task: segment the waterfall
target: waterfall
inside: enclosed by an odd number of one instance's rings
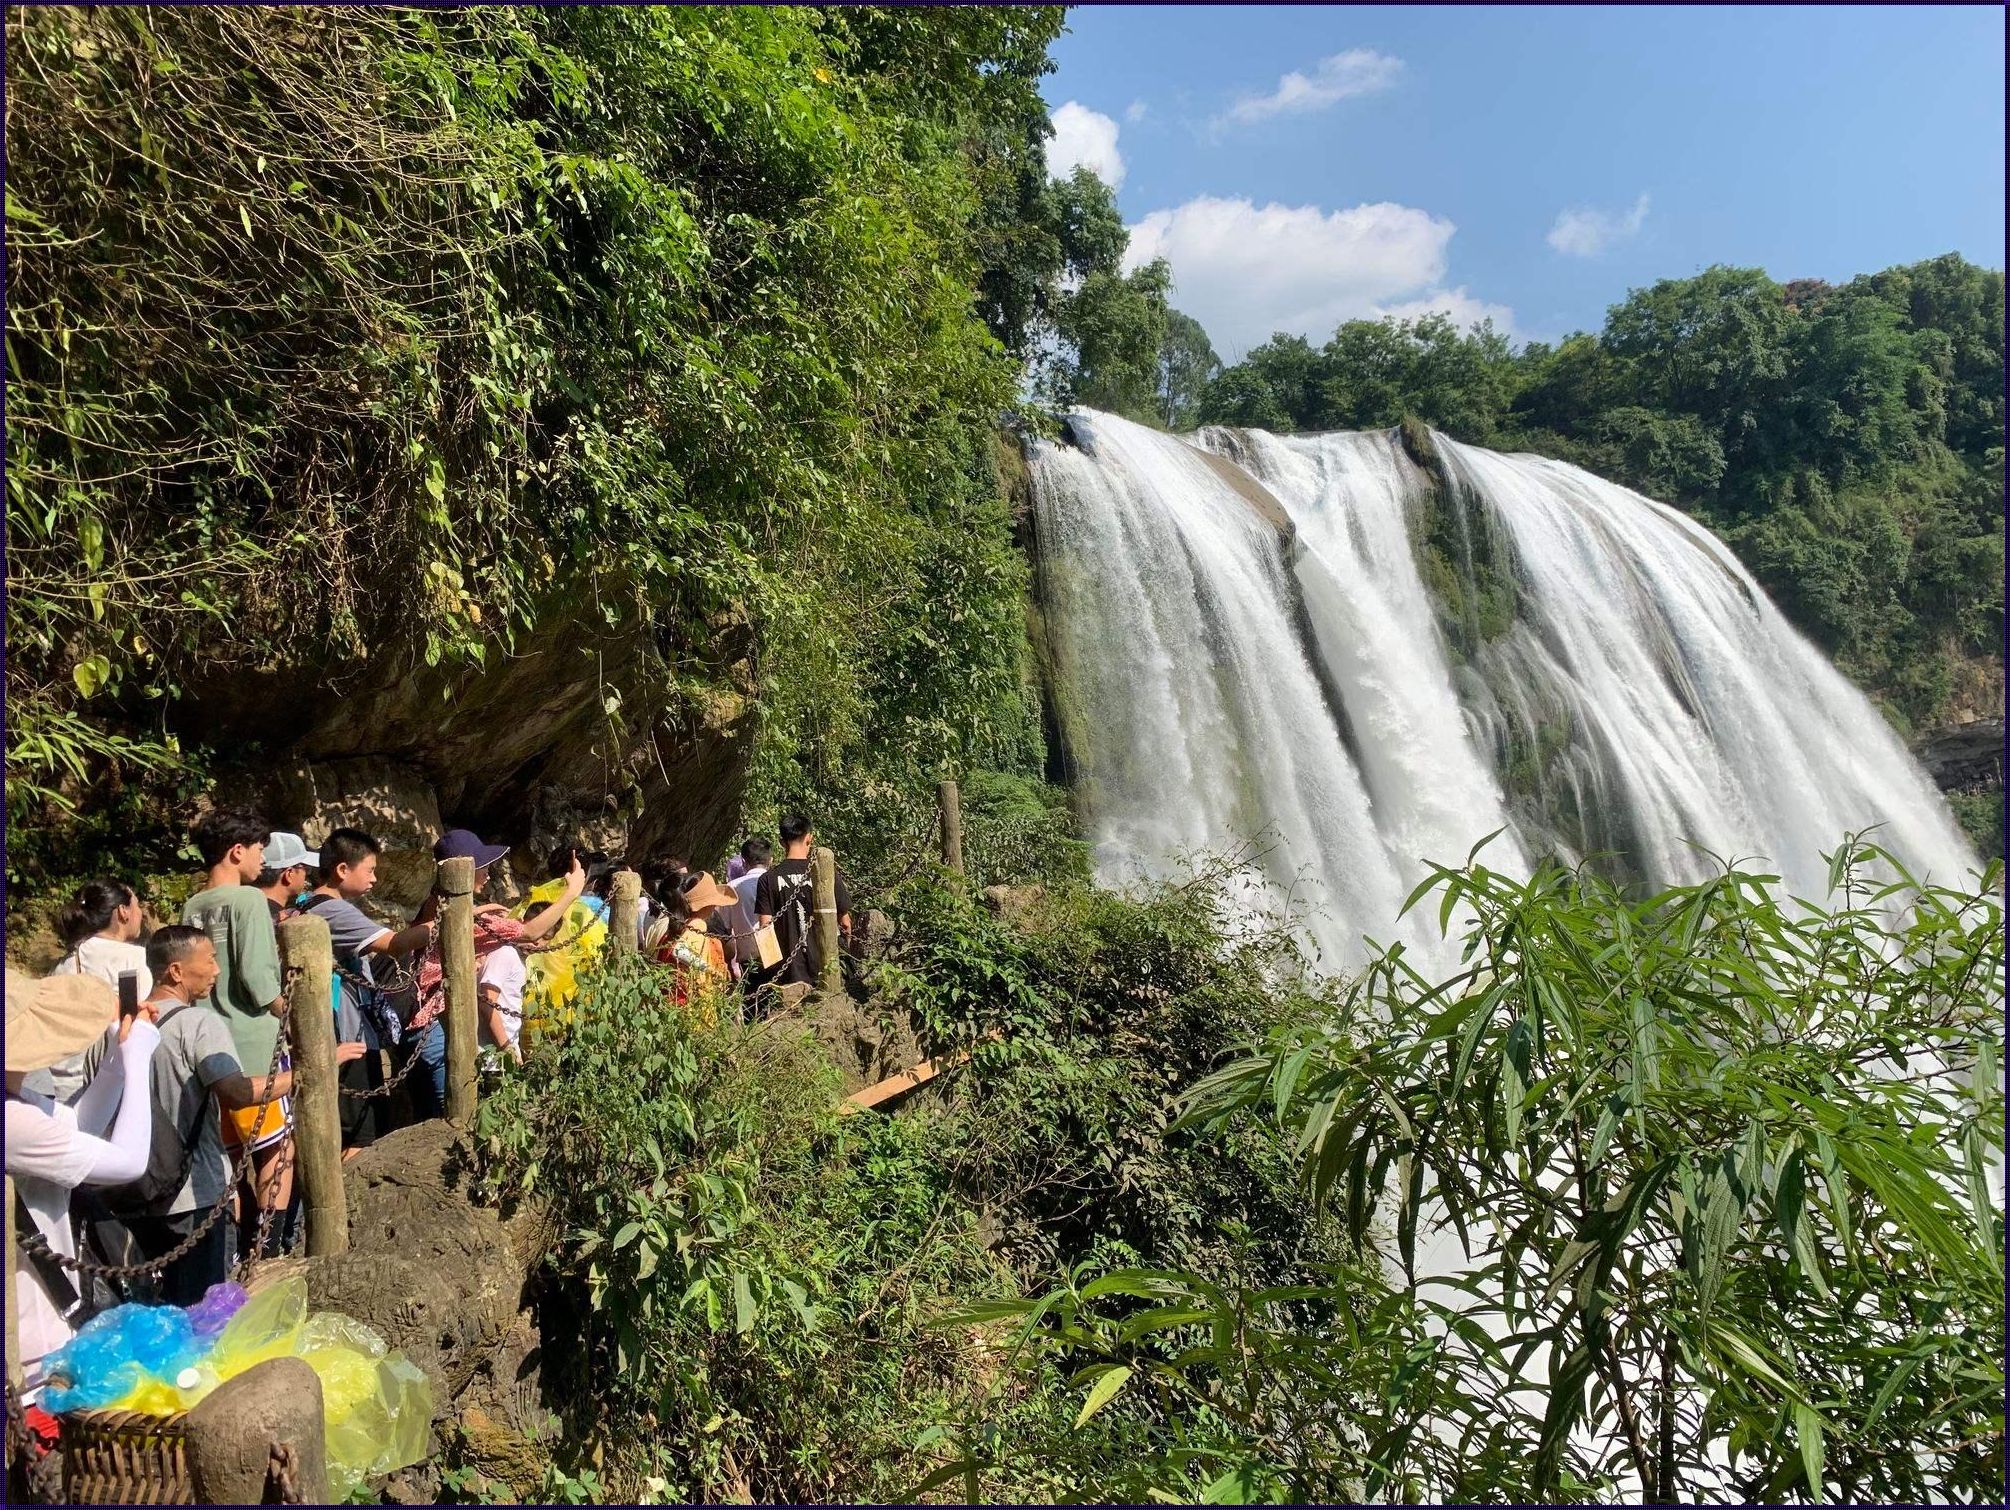
[[[1079,413],[1070,423],[1080,446],[1038,443],[1031,456],[1046,627],[1056,704],[1086,830],[1105,880],[1168,873],[1184,853],[1266,845],[1257,869],[1269,900],[1300,906],[1304,930],[1328,964],[1349,967],[1394,938],[1441,960],[1434,919],[1396,920],[1401,901],[1431,862],[1459,863],[1486,834],[1503,831],[1482,858],[1514,872],[1539,853],[1591,860],[1623,879],[1656,886],[1698,879],[1716,856],[1765,864],[1803,897],[1826,893],[1825,849],[1865,827],[1917,876],[1958,884],[1977,863],[1944,802],[1877,710],[1790,626],[1721,542],[1679,512],[1557,461],[1498,454],[1433,435],[1434,465],[1418,466],[1395,431],[1283,437],[1214,428],[1183,440],[1103,414]]]
[[[1098,414],[1074,421],[1081,448],[1040,444],[1032,457],[1048,645],[1060,722],[1099,873],[1108,881],[1160,873],[1183,855],[1258,846],[1267,902],[1300,905],[1307,935],[1331,966],[1361,962],[1361,931],[1391,928],[1404,896],[1401,876],[1376,828],[1365,788],[1299,629],[1295,593],[1286,572],[1285,539],[1199,451],[1172,437]]]

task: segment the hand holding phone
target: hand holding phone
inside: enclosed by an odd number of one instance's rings
[[[140,1010],[139,978],[136,971],[125,971],[120,973],[117,985],[119,1001],[118,1018],[118,1041],[123,1044],[127,1040],[133,1023],[139,1018]]]

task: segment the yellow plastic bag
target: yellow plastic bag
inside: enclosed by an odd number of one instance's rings
[[[148,1374],[142,1376],[141,1382],[106,1408],[162,1416],[174,1415],[190,1410],[220,1382],[204,1362],[184,1371],[181,1377],[191,1379],[188,1387]]]
[[[342,1313],[315,1313],[303,1330],[301,1355],[322,1381],[325,1443],[331,1495],[342,1500],[365,1480],[415,1463],[427,1456],[432,1412],[431,1390],[422,1371],[398,1353],[387,1353],[385,1342],[373,1329]]]
[[[307,1322],[307,1288],[304,1276],[294,1275],[250,1295],[243,1307],[225,1324],[206,1362],[219,1383],[271,1358],[296,1355],[300,1351]]]
[[[146,1375],[114,1407],[162,1415],[189,1410],[220,1383],[274,1357],[299,1356],[314,1370],[322,1385],[325,1441],[330,1492],[338,1500],[345,1499],[366,1480],[422,1461],[431,1442],[432,1396],[424,1373],[401,1354],[388,1352],[386,1342],[373,1328],[343,1313],[308,1313],[305,1277],[292,1276],[252,1295],[223,1328],[210,1355],[183,1372],[189,1387]]]

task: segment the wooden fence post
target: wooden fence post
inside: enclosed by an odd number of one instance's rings
[[[841,988],[842,976],[835,884],[836,872],[834,853],[827,847],[818,846],[812,852],[810,866],[814,908],[812,924],[819,959],[816,984],[820,991],[831,992]]]
[[[447,1083],[446,1114],[449,1123],[461,1128],[471,1127],[476,1107],[476,1065],[479,1030],[473,920],[473,859],[466,856],[439,861],[437,882],[441,899],[438,934],[444,990]]]
[[[308,912],[279,922],[276,932],[282,963],[290,973],[288,1025],[292,1050],[294,1153],[305,1195],[306,1251],[310,1257],[346,1253],[349,1245],[349,1227],[341,1160],[340,1094],[331,988],[333,965],[331,937],[326,921]]]
[[[940,837],[942,860],[947,868],[959,875],[965,874],[962,840],[960,797],[957,781],[946,778],[939,783]]]
[[[5,1197],[5,1250],[4,1327],[6,1380],[17,1391],[24,1383],[18,1322],[18,1299],[16,1293],[19,1260],[15,1216],[15,1185],[10,1175],[4,1179]]]
[[[639,903],[641,888],[641,877],[635,870],[625,868],[615,873],[612,879],[609,924],[609,935],[614,949],[634,953],[639,947]]]

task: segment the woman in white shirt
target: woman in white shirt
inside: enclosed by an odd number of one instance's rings
[[[98,978],[70,975],[36,979],[11,969],[5,970],[5,1170],[14,1182],[19,1209],[53,1254],[75,1259],[77,1246],[69,1214],[70,1191],[80,1185],[117,1185],[138,1179],[147,1168],[152,1128],[150,1066],[159,1031],[145,1015],[119,1020],[117,993]],[[10,1285],[16,1299],[23,1369],[31,1403],[42,1384],[41,1359],[74,1336],[77,1286],[75,1272],[19,1251]],[[116,1045],[73,1106],[25,1087],[27,1076],[79,1053],[111,1030],[117,1019]]]
[[[139,997],[143,1000],[150,994],[152,983],[144,949],[138,942],[142,929],[142,908],[131,887],[115,879],[98,879],[85,884],[57,916],[57,930],[69,952],[54,968],[52,974],[79,974],[98,978],[116,987],[120,973],[133,970],[139,977]]]
[[[53,968],[52,975],[88,975],[116,987],[122,972],[137,974],[139,999],[146,1000],[153,986],[144,948],[137,942],[143,925],[141,904],[131,887],[115,879],[103,878],[86,883],[57,915],[56,928],[68,952]],[[31,1088],[52,1094],[55,1100],[73,1104],[102,1062],[103,1047],[94,1043],[85,1053],[70,1057],[29,1082]]]

